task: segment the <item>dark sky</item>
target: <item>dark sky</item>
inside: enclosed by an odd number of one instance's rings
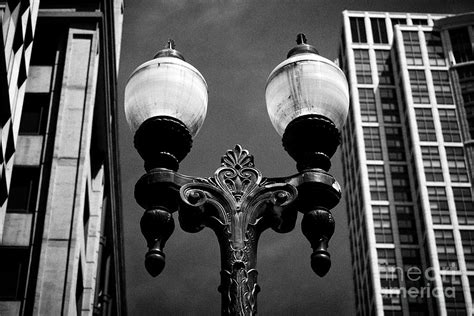
[[[270,72],[285,58],[288,51],[294,46],[297,32],[305,32],[309,43],[317,47],[321,55],[333,60],[337,55],[338,41],[341,35],[342,10],[358,10],[404,12],[460,13],[474,10],[474,1],[428,1],[414,0],[410,1],[274,0],[173,0],[126,0],[125,7],[119,85],[121,163],[128,307],[130,315],[218,315],[220,311],[220,294],[216,291],[219,284],[220,258],[217,241],[212,231],[208,228],[196,234],[184,233],[178,224],[165,249],[167,263],[164,272],[156,278],[149,276],[143,264],[147,248],[139,227],[139,221],[143,211],[136,203],[133,196],[134,184],[144,172],[142,160],[133,148],[133,136],[126,125],[123,110],[123,92],[127,78],[137,66],[148,60],[172,38],[185,58],[203,74],[209,86],[208,113],[203,127],[195,139],[192,151],[181,164],[179,172],[202,177],[211,176],[220,164],[220,157],[236,144],[240,144],[254,155],[256,167],[267,177],[286,176],[296,173],[295,164],[281,146],[281,139],[273,128],[267,114],[264,96],[265,83]],[[258,296],[258,310],[261,315],[352,315],[355,308],[350,262],[350,253],[345,205],[343,201],[333,211],[336,222],[336,230],[329,247],[333,264],[329,273],[323,278],[317,277],[310,268],[311,247],[300,231],[301,214],[296,228],[288,234],[278,234],[271,230],[265,231],[259,243],[257,268],[259,272],[258,280],[262,290]],[[333,158],[331,171],[344,188],[339,151]]]

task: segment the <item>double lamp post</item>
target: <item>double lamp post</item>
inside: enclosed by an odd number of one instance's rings
[[[302,230],[312,247],[311,266],[317,275],[323,276],[329,271],[331,263],[327,247],[336,225],[330,211],[341,199],[341,189],[334,177],[327,172],[331,165],[330,160],[340,143],[340,131],[346,119],[349,105],[348,85],[344,73],[331,61],[319,55],[316,49],[307,43],[304,34],[298,34],[296,47],[290,50],[286,59],[272,71],[267,81],[265,99],[270,120],[282,139],[283,147],[296,162],[298,173],[289,177],[266,178],[255,168],[252,155],[238,144],[221,158],[221,165],[210,178],[192,177],[178,173],[179,164],[191,149],[192,141],[202,125],[206,115],[208,95],[206,81],[197,69],[185,61],[182,54],[176,50],[172,41],[151,60],[138,67],[131,75],[125,89],[125,115],[134,135],[134,146],[144,160],[146,172],[138,181],[135,188],[135,199],[145,210],[140,225],[149,249],[145,257],[145,267],[152,276],[160,275],[165,265],[164,245],[175,227],[172,213],[177,212],[180,225],[184,231],[194,233],[208,227],[215,231],[221,250],[221,283],[218,289],[222,296],[222,315],[254,315],[258,311],[256,298],[258,292],[256,264],[258,238],[268,227],[279,233],[289,232],[294,228],[298,212],[303,213]]]

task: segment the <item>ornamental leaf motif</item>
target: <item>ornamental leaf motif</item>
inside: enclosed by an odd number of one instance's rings
[[[254,160],[253,155],[249,154],[248,150],[242,148],[240,144],[236,144],[233,150],[227,150],[226,154],[221,158],[221,166],[226,167],[232,168],[236,170],[239,170],[243,168],[250,168],[254,167]]]

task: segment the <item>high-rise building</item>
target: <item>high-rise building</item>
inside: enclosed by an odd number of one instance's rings
[[[342,154],[345,183],[345,198],[348,210],[353,275],[358,315],[465,315],[472,312],[474,288],[474,206],[466,152],[472,141],[468,132],[469,107],[472,103],[472,45],[473,39],[472,18],[429,14],[344,11],[339,61],[348,78],[351,94],[350,113],[343,132]],[[455,83],[450,77],[450,67],[458,76]],[[470,69],[471,73],[460,75],[461,70]],[[461,95],[464,105],[459,102]]]
[[[0,182],[0,315],[76,315],[126,315],[117,136],[117,107],[116,88],[123,10],[123,0],[84,0],[78,1],[30,0],[0,1],[1,32],[0,67],[0,125],[1,129]]]
[[[464,144],[472,179],[474,178],[474,53],[473,49],[474,45],[474,12],[452,16],[441,19],[435,22],[435,27],[440,31],[445,53],[450,65],[450,77],[455,97],[455,102],[457,106],[460,119],[462,137]]]

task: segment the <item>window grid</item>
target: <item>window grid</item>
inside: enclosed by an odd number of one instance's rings
[[[400,243],[405,244],[417,244],[418,240],[417,236],[416,223],[413,208],[412,206],[404,205],[396,205],[395,209],[397,216],[398,228]],[[403,250],[402,253],[403,256]]]
[[[381,287],[385,289],[389,289],[398,288],[399,286],[398,276],[398,272],[396,268],[395,251],[392,249],[377,249],[378,261],[379,270],[380,274]]]
[[[387,200],[387,194],[386,183],[383,166],[373,165],[368,165],[367,168],[368,172],[371,197],[372,200]]]
[[[428,89],[425,74],[423,70],[409,70],[410,86],[411,86],[413,102],[416,104],[430,104]]]
[[[427,187],[428,191],[429,201],[433,224],[450,224],[451,222],[449,211],[448,203],[445,188],[443,187]]]
[[[467,167],[465,159],[464,152],[462,147],[445,147],[447,157],[450,176],[452,182],[469,182]]]
[[[415,267],[421,270],[421,262],[420,253],[418,249],[401,249],[401,253],[403,264],[403,269],[406,273],[410,268]],[[407,288],[415,287],[420,289],[423,285],[423,278],[412,278],[406,277],[405,280]]]
[[[406,166],[398,165],[391,165],[390,168],[394,198],[395,202],[396,201],[408,202],[412,200],[410,190],[409,179],[407,170]]]
[[[365,148],[367,160],[382,160],[382,150],[379,130],[378,127],[363,127]]]
[[[474,203],[472,197],[471,189],[467,187],[452,187],[457,215],[459,224],[464,225],[474,225]]]
[[[375,50],[376,60],[379,80],[379,84],[383,84],[390,85],[394,84],[392,64],[391,62],[390,51],[386,50]]]
[[[418,32],[414,31],[407,31],[403,33],[403,38],[407,65],[423,65],[423,61],[421,51],[421,45],[420,47]]]
[[[371,18],[371,21],[372,31],[374,43],[388,43],[387,31],[386,28],[385,19],[383,18]]]
[[[367,43],[367,39],[366,35],[364,18],[360,17],[351,17],[350,20],[351,29],[352,41],[354,43]]]
[[[377,243],[393,243],[392,227],[390,219],[389,209],[388,206],[372,206],[373,216],[374,227],[376,240]]]
[[[462,230],[460,231],[463,248],[464,255],[466,264],[466,268],[469,270],[474,270],[474,231],[470,230]]]
[[[450,86],[449,81],[449,76],[447,71],[433,70],[431,71],[432,75],[437,105],[438,104],[453,104],[453,100]]]
[[[440,182],[444,181],[439,152],[438,148],[434,146],[421,146],[422,157],[425,175],[427,181],[431,181]]]
[[[376,122],[377,120],[377,111],[376,107],[375,96],[373,90],[369,88],[369,89],[365,88],[362,88],[358,89],[359,93],[359,99],[361,115],[361,120],[364,122]]]
[[[390,88],[380,88],[379,93],[380,91],[380,95],[382,106],[382,111],[385,123],[400,123],[400,116],[396,97],[395,90]]]
[[[405,161],[405,154],[402,131],[400,127],[385,127],[386,140],[387,148],[390,161]]]
[[[354,49],[354,57],[356,69],[357,82],[360,84],[370,84],[372,83],[372,79],[370,63],[369,54],[368,50],[358,49]]]
[[[425,35],[429,60],[431,66],[446,66],[446,60],[444,55],[443,48],[441,40],[441,36],[439,32],[426,32]]]
[[[415,112],[418,129],[418,133],[420,141],[433,141],[433,142],[437,140],[433,117],[432,114],[432,110],[429,108],[415,108]]]
[[[441,271],[442,270],[451,270],[453,269],[458,270],[459,268],[455,246],[454,238],[452,230],[435,230],[435,237],[437,248],[438,258]]]
[[[445,142],[461,142],[461,137],[455,110],[453,109],[438,109],[439,116],[441,124],[443,137]]]
[[[466,308],[464,299],[464,295],[462,287],[461,277],[456,275],[451,275],[443,277],[443,285],[445,293],[449,293],[452,295],[445,295],[446,310],[450,316],[462,316],[466,315]]]

